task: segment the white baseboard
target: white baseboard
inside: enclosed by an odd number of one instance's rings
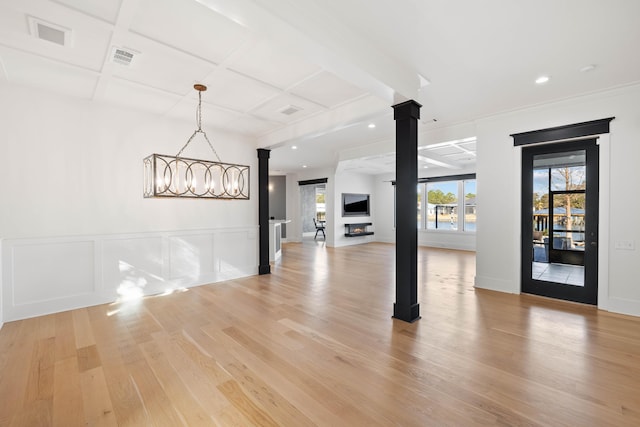
[[[606,306],[606,310],[612,312],[628,315],[635,316],[640,316],[640,301],[635,300],[631,300],[614,297],[613,298],[609,297]]]
[[[497,291],[515,294],[519,294],[520,290],[516,287],[514,288],[514,281],[479,276],[475,276],[475,287],[478,288]]]

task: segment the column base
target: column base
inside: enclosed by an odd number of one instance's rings
[[[419,313],[420,309],[418,303],[411,305],[399,305],[398,303],[394,303],[394,313],[392,317],[409,323],[412,323],[420,319],[421,317]]]
[[[271,268],[270,264],[265,264],[267,265],[259,265],[259,275],[270,274],[271,272]]]

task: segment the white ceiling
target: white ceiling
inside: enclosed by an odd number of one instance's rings
[[[288,172],[309,168],[333,166],[341,159],[339,168],[369,173],[393,171],[390,152],[354,158],[342,155],[347,150],[393,140],[394,126],[390,105],[411,98],[423,104],[420,129],[424,131],[501,112],[640,81],[640,55],[636,54],[640,36],[640,0],[541,0],[534,2],[460,0],[456,1],[420,0],[370,1],[358,0],[74,0],[0,0],[0,84],[24,85],[85,99],[149,111],[167,117],[193,121],[196,95],[192,84],[201,82],[209,87],[203,96],[203,124],[255,138],[256,146],[272,148],[271,169]],[[476,141],[421,149],[421,165],[455,170],[473,165]],[[33,30],[37,19],[54,28],[68,29],[69,43],[63,46],[37,38]],[[114,46],[136,53],[129,67],[111,62]],[[535,78],[545,73],[552,77],[546,85],[534,85]],[[288,116],[280,112],[290,106],[300,110]],[[421,147],[442,142],[421,139]],[[590,63],[597,67],[589,72],[579,71]]]

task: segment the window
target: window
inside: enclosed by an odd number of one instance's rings
[[[435,229],[444,230],[458,230],[458,181],[445,181],[443,182],[426,183],[427,201],[427,221],[426,228],[429,230]]]
[[[463,181],[464,205],[464,231],[476,231],[476,179]]]
[[[422,220],[422,188],[421,184],[417,184],[417,226],[419,230],[421,228]]]
[[[476,183],[475,174],[450,177],[424,178],[422,183],[418,184],[418,229],[427,230],[443,230],[461,232],[476,232]]]
[[[315,200],[316,220],[321,221],[326,221],[326,205],[325,203],[326,189],[324,185],[318,185],[315,189]]]
[[[475,174],[467,174],[445,177],[421,178],[417,188],[417,230],[442,230],[460,232],[476,232],[476,183]],[[395,182],[394,185],[394,207],[396,202],[395,193]],[[395,208],[394,209],[394,228],[396,223]]]

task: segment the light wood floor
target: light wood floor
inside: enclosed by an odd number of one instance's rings
[[[251,277],[127,303],[99,306],[6,324],[0,332],[0,426],[150,425],[161,426],[237,425],[282,426],[471,426],[475,425],[640,426],[640,319],[608,314],[580,305],[473,289],[474,253],[421,248],[419,257],[421,320],[411,325],[391,318],[394,295],[394,245],[370,244],[344,248],[324,248],[322,243],[285,244],[283,258],[270,275]]]

